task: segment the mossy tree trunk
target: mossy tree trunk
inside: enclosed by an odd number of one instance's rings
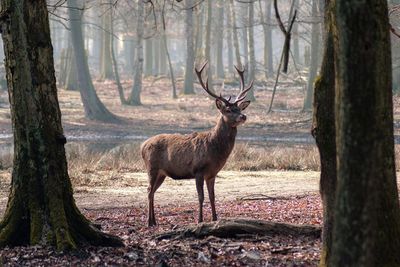
[[[4,218],[0,223],[0,246],[13,245],[32,245],[37,244],[54,246],[61,250],[75,248],[80,245],[85,244],[119,246],[123,244],[120,239],[100,232],[82,215],[76,206],[73,197],[72,188],[68,174],[64,147],[65,139],[61,123],[61,115],[58,103],[52,48],[50,38],[49,25],[46,0],[29,1],[25,0],[2,0],[0,13],[5,17],[1,22],[1,30],[5,48],[7,77],[14,137],[14,159],[11,189]]]
[[[77,67],[77,73],[80,90],[81,99],[83,103],[86,118],[96,120],[107,122],[118,122],[119,120],[116,116],[109,111],[100,100],[97,95],[92,82],[85,50],[84,49],[84,44],[82,30],[82,12],[80,4],[78,4],[77,0],[68,0],[67,2],[70,21],[71,34],[72,44],[74,52],[75,60]]]
[[[320,77],[316,79],[314,90],[313,123],[312,133],[315,138],[319,150],[321,167],[320,184],[320,194],[322,199],[323,209],[322,248],[320,266],[326,266],[331,255],[332,243],[332,232],[334,216],[334,210],[336,186],[337,181],[336,146],[335,117],[335,78],[334,55],[333,37],[332,28],[332,9],[330,4],[331,0],[326,0],[325,19],[325,42],[323,59],[320,72]]]
[[[336,0],[334,31],[336,78],[336,118],[338,179],[335,209],[332,256],[330,262],[332,266],[400,266],[400,213],[395,169],[394,152],[391,57],[387,0],[368,1],[348,0]]]

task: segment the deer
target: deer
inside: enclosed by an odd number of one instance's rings
[[[147,171],[149,183],[148,190],[148,227],[155,226],[156,222],[154,211],[154,196],[156,191],[164,181],[167,176],[175,180],[186,179],[195,179],[199,205],[198,223],[203,222],[204,182],[206,183],[212,212],[212,220],[217,221],[217,214],[215,206],[215,198],[214,187],[217,174],[222,169],[234,147],[237,131],[237,127],[246,121],[246,115],[241,112],[249,106],[250,101],[245,100],[247,92],[253,87],[253,80],[245,89],[244,74],[244,68],[240,69],[235,66],[240,78],[240,90],[233,103],[230,96],[227,100],[221,95],[217,95],[209,89],[208,78],[205,83],[202,77],[202,73],[208,62],[205,62],[200,69],[195,68],[195,70],[201,86],[209,96],[215,99],[215,103],[220,115],[217,123],[214,128],[203,132],[196,132],[189,134],[161,134],[148,138],[141,146],[141,153]]]

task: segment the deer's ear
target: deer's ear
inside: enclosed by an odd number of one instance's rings
[[[216,99],[216,105],[218,109],[222,111],[225,107],[226,107],[224,102],[218,99]]]
[[[243,101],[245,102],[241,102],[239,105],[239,107],[241,111],[246,109],[250,103],[250,101]]]

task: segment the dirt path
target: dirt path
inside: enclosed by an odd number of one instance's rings
[[[260,171],[250,172],[222,171],[217,178],[215,188],[217,201],[228,201],[259,194],[270,197],[277,197],[293,195],[301,195],[318,192],[318,186],[319,172],[287,171],[283,172],[275,171]],[[87,209],[94,209],[118,207],[141,206],[145,207],[147,202],[147,176],[143,173],[124,173],[117,176],[113,176],[109,175],[107,180],[103,181],[101,185],[97,184],[76,187],[74,196],[79,207]],[[194,180],[182,180],[178,181],[167,178],[156,194],[156,205],[162,206],[172,204],[193,202],[197,203],[197,195]],[[9,174],[4,172],[0,174],[0,214],[3,214],[7,201],[8,194]],[[104,173],[100,173],[98,177],[106,177]],[[209,200],[206,196],[206,202]]]

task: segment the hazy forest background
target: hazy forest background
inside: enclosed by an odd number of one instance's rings
[[[64,254],[41,247],[6,248],[0,254],[0,263],[33,265],[43,262],[56,266],[68,264],[101,265],[105,263],[121,265],[152,264],[179,266],[218,264],[289,266],[316,266],[321,258],[321,240],[314,230],[320,231],[323,221],[323,209],[319,193],[320,156],[312,134],[314,83],[318,79],[325,48],[325,0],[307,0],[277,1],[282,26],[278,23],[273,0],[187,0],[183,1],[163,0],[144,1],[114,0],[47,0],[59,106],[61,110],[69,175],[74,189],[74,197],[83,214],[107,231],[121,237],[127,247],[115,249],[107,248],[99,250],[90,247],[81,253]],[[237,95],[241,81],[234,66],[244,67],[246,85],[254,79],[254,86],[247,96],[252,103],[246,111],[247,122],[239,127],[234,150],[216,180],[216,203],[220,218],[241,217],[311,226],[311,234],[259,236],[247,235],[226,239],[218,237],[184,240],[163,238],[162,233],[197,221],[197,195],[193,180],[176,181],[168,178],[156,193],[156,211],[160,225],[155,230],[147,228],[147,177],[139,150],[140,144],[147,138],[160,133],[188,133],[207,130],[215,126],[219,114],[213,99],[209,98],[199,84],[194,69],[207,61],[208,82],[213,91],[226,97]],[[4,59],[3,43],[0,39],[0,215],[5,214],[13,165],[13,133]],[[400,97],[400,40],[396,31],[400,26],[400,0],[388,1],[391,32],[395,157],[398,172],[400,167]],[[290,48],[287,71],[283,70],[285,59],[285,33],[290,27]],[[211,220],[206,197],[205,221]]]

